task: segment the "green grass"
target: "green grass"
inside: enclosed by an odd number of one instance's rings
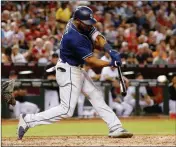
[[[106,135],[108,134],[108,130],[106,124],[102,121],[95,122],[87,121],[82,121],[80,120],[79,122],[75,122],[71,121],[63,122],[50,125],[37,126],[37,127],[30,129],[29,130],[25,135],[26,136],[53,136],[72,135]],[[123,125],[126,129],[135,134],[176,134],[176,120],[171,120],[167,119],[165,120],[161,119],[161,120],[122,120]],[[16,131],[17,125],[2,125],[2,137],[16,137]]]

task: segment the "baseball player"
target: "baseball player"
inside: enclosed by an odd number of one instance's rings
[[[111,46],[107,43],[105,39],[96,29],[93,25],[97,22],[93,17],[93,13],[91,9],[85,6],[79,6],[75,11],[72,18],[68,23],[66,27],[64,35],[62,37],[60,44],[60,60],[55,67],[56,73],[56,79],[58,84],[60,88],[60,98],[61,100],[60,105],[39,113],[35,114],[21,114],[20,117],[17,131],[18,139],[22,139],[24,135],[28,129],[39,125],[46,124],[50,124],[59,120],[70,117],[73,115],[78,99],[82,90],[89,98],[89,100],[99,115],[106,123],[109,129],[109,137],[119,137],[128,138],[134,135],[125,130],[122,126],[120,121],[110,107],[105,103],[102,92],[97,88],[91,79],[86,72],[81,69],[82,65],[86,62],[88,64],[92,67],[101,67],[112,66],[116,67],[121,64],[120,56],[117,52],[112,50]],[[97,58],[93,55],[93,47],[94,45],[98,46],[106,50],[110,54],[112,61],[110,62],[104,61]]]

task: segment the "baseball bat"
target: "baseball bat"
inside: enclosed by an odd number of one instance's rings
[[[126,88],[124,80],[122,76],[121,67],[119,66],[117,66],[119,77],[120,83],[121,89],[120,87],[122,96],[126,96],[127,92],[126,93]]]

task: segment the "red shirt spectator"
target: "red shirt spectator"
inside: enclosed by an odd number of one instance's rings
[[[41,37],[45,35],[49,35],[49,28],[47,24],[46,25],[45,21],[43,17],[41,20],[41,22],[37,27],[37,28],[40,32],[40,36],[38,37]]]
[[[32,23],[31,30],[25,34],[26,39],[29,40],[35,40],[35,39],[40,37],[41,36],[40,32],[36,29],[37,27],[33,24]]]

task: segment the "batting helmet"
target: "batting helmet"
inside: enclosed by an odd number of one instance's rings
[[[97,22],[95,18],[93,18],[93,13],[91,9],[89,7],[85,6],[81,6],[77,8],[74,13],[73,16],[74,19],[78,19],[82,22],[87,25],[92,25],[96,23]]]

